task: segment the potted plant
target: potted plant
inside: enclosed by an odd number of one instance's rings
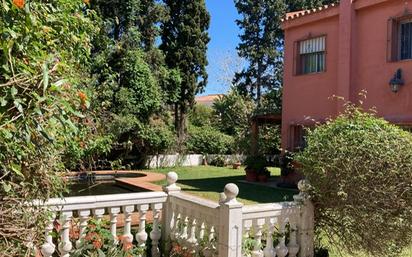
[[[248,156],[245,161],[246,169],[245,167],[246,175],[246,180],[252,182],[256,182],[258,179],[258,173],[263,172],[267,164],[266,158],[264,156],[258,155],[256,156]]]
[[[246,181],[252,182],[256,182],[257,180],[257,172],[251,168],[247,167],[245,168],[246,174]]]
[[[258,172],[257,178],[259,182],[264,182],[264,183],[268,182],[269,179],[271,174],[270,175],[270,171],[265,167],[263,169]]]
[[[241,164],[240,162],[236,162],[232,164],[233,169],[240,169],[238,168],[242,165]]]
[[[233,169],[239,169],[239,168],[241,165],[241,163],[238,156],[236,154],[234,162],[232,165]]]

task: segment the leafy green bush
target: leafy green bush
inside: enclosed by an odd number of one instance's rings
[[[188,117],[191,124],[198,127],[205,126],[211,126],[214,119],[213,109],[210,107],[205,105],[197,104],[196,104],[192,110],[189,113]]]
[[[277,154],[281,151],[279,151],[280,147],[280,133],[281,135],[280,127],[277,125],[276,125],[267,124],[260,126],[259,130],[258,145],[258,151],[262,154]]]
[[[213,105],[214,112],[216,118],[214,126],[218,128],[221,131],[229,135],[235,135],[242,134],[244,130],[249,130],[249,120],[252,113],[254,106],[254,102],[249,98],[241,95],[235,90],[233,90],[229,92],[229,94],[225,95],[221,98],[216,100]]]
[[[211,160],[210,165],[218,167],[224,167],[226,163],[225,164],[225,160],[224,156],[218,155],[216,156]]]
[[[100,221],[92,219],[88,223],[88,225],[84,233],[84,237],[80,241],[80,246],[75,249],[71,254],[71,256],[76,257],[97,257],[101,256],[112,257],[119,257],[140,256],[144,254],[147,248],[136,247],[132,243],[128,242],[124,236],[120,236],[119,238],[114,238],[110,230],[110,223],[107,221]],[[117,240],[120,243],[116,244]]]
[[[86,92],[90,83],[89,66],[91,48],[90,43],[97,29],[94,20],[98,19],[81,0],[63,0],[49,1],[33,0],[28,2],[22,1],[3,1],[0,10],[0,196],[1,220],[0,233],[2,237],[0,241],[0,252],[5,256],[29,256],[34,247],[44,242],[44,211],[34,207],[29,209],[21,203],[36,199],[44,199],[64,192],[64,184],[59,173],[65,169],[62,158],[68,143],[79,140],[81,127],[85,135],[91,133],[92,128],[88,126],[90,98]]]
[[[141,153],[146,154],[159,154],[164,153],[168,150],[172,148],[176,141],[175,135],[171,128],[160,119],[156,120],[152,120],[149,125],[141,125],[136,131],[136,136],[135,138],[139,140],[133,143],[139,148]]]
[[[308,132],[307,140],[308,144],[304,151],[297,155],[296,159],[301,163],[303,172],[312,185],[312,198],[316,208],[315,220],[321,235],[326,237],[331,245],[338,246],[352,254],[357,251],[365,251],[373,256],[386,256],[395,255],[412,242],[412,135],[376,116],[372,113],[368,113],[353,105],[348,105],[346,111],[334,120],[329,121],[313,130]]]
[[[203,127],[199,127],[191,126],[189,129],[189,135],[186,144],[187,150],[192,153],[205,154],[231,154],[233,151],[233,138],[213,128],[207,126]]]
[[[265,156],[261,155],[250,155],[245,159],[244,164],[246,167],[246,169],[249,169],[259,173],[264,172],[268,164],[267,163]]]

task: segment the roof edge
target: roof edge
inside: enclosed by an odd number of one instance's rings
[[[326,5],[311,9],[298,11],[294,12],[290,12],[286,14],[285,18],[281,20],[282,24],[281,25],[282,29],[286,29],[292,27],[294,27],[296,22],[297,23],[302,24],[326,18],[340,14],[339,13],[339,4],[338,3],[334,4]],[[331,12],[329,15],[323,16],[318,16],[328,11]]]

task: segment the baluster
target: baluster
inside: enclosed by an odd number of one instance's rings
[[[42,246],[41,248],[41,252],[44,257],[51,257],[52,255],[55,251],[55,245],[53,244],[51,232],[53,231],[53,223],[56,216],[55,213],[51,214],[48,220],[45,228],[45,242]]]
[[[202,242],[203,242],[205,235],[205,222],[204,218],[201,218],[200,220],[199,235],[199,241]]]
[[[275,223],[274,219],[269,218],[267,223],[269,226],[266,241],[266,246],[263,252],[265,257],[274,257],[275,255],[275,253],[273,245],[273,236]]]
[[[165,213],[166,209],[171,212],[170,221],[170,223],[164,225],[169,226],[170,230],[169,235],[171,241],[174,241],[175,239],[175,231],[177,215],[177,208],[174,202],[171,205],[171,208],[167,208],[167,204],[165,205],[165,209],[162,210],[163,213],[164,211]],[[163,239],[167,242],[170,239],[168,238]],[[165,232],[166,230],[166,228],[162,228],[164,229]],[[165,216],[167,215],[163,215],[163,217]]]
[[[138,233],[136,233],[136,236],[135,236],[138,243],[138,246],[142,248],[145,247],[148,236],[148,235],[145,230],[146,222],[146,214],[149,208],[149,206],[148,204],[144,204],[139,206],[139,226]]]
[[[97,221],[100,222],[103,217],[104,213],[105,213],[105,209],[103,208],[99,208],[97,209],[93,209],[93,214]]]
[[[285,232],[285,227],[286,223],[284,219],[281,219],[279,225],[279,231],[281,235],[278,245],[276,247],[276,253],[278,257],[285,257],[288,253],[288,249],[285,244],[285,237],[286,239]]]
[[[60,256],[63,257],[68,257],[70,256],[70,252],[72,249],[72,244],[70,241],[69,235],[72,215],[72,211],[65,211],[61,213],[63,214],[61,219],[62,223],[62,228],[60,232],[61,241],[58,248],[60,252]]]
[[[206,231],[207,228],[208,232],[208,235],[206,239],[205,239],[206,241],[202,248],[200,249],[203,254],[203,256],[207,257],[211,257],[213,254],[213,247],[212,243],[214,235],[213,236],[214,231],[211,229],[213,228],[205,225],[210,224],[207,220],[207,218],[205,218],[203,222],[203,226]],[[204,239],[204,234],[203,237]]]
[[[194,212],[193,214],[192,212],[192,216],[194,216],[189,220],[191,221],[190,224],[191,225],[190,230],[190,234],[188,240],[187,239],[189,249],[191,249],[191,252],[194,253],[196,252],[196,249],[198,245],[198,242],[196,236],[196,229],[197,223]]]
[[[176,206],[176,210],[175,213],[176,217],[175,222],[172,233],[171,232],[172,238],[171,236],[172,241],[179,241],[180,235],[180,227],[182,215],[181,214],[179,211],[179,206]]]
[[[159,225],[160,211],[162,208],[162,203],[158,203],[156,204],[152,204],[153,218],[153,228],[151,232],[150,233],[150,237],[152,241],[152,250],[151,248],[152,257],[160,257],[159,241],[161,237],[161,232],[159,228]]]
[[[255,242],[254,249],[252,252],[252,257],[261,257],[263,256],[263,252],[261,249],[262,231],[265,220],[263,219],[257,219],[255,223],[255,232],[254,236]]]
[[[209,243],[209,247],[212,251],[212,255],[215,249],[216,249],[216,245],[215,244],[217,240],[216,237],[215,231],[215,227],[212,225],[210,228],[209,238],[208,239]]]
[[[78,248],[82,246],[84,237],[85,237],[85,233],[88,223],[88,219],[90,214],[90,210],[79,210],[78,213],[80,218],[79,231],[79,238],[76,242],[76,247]]]
[[[113,208],[109,208],[110,218],[110,230],[112,235],[114,239],[114,243],[116,244],[118,243],[117,232],[117,217],[120,212],[120,207],[111,207]]]
[[[295,222],[291,223],[290,224],[290,240],[288,244],[289,254],[288,256],[291,257],[296,257],[298,252],[299,252],[299,246],[297,243],[297,227]]]
[[[212,257],[216,249],[214,242],[215,242],[215,230],[214,226],[210,226],[209,230],[208,228],[209,234],[209,236],[208,236],[206,245],[203,247],[202,252],[205,257]],[[205,223],[210,224],[212,224],[206,219],[205,218]]]
[[[129,206],[125,206],[123,207],[123,211],[125,219],[123,238],[126,241],[123,243],[132,243],[133,241],[133,236],[131,233],[131,223],[132,219],[131,217],[132,213],[134,210],[135,209],[133,205]]]
[[[180,242],[179,242],[183,247],[183,245],[186,246],[188,237],[188,231],[189,217],[188,217],[186,209],[184,208],[182,212],[182,216],[183,224],[182,232],[180,236]]]
[[[244,239],[248,239],[250,236],[250,232],[252,225],[252,220],[245,220],[244,223]]]

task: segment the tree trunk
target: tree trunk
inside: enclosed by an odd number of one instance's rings
[[[260,107],[261,103],[261,74],[262,76],[261,68],[261,64],[259,60],[258,65],[258,71],[256,83],[256,89],[257,91],[256,96],[257,106]]]
[[[176,103],[174,107],[174,120],[175,130],[178,135],[179,127],[179,105]]]
[[[180,105],[178,123],[178,128],[177,130],[179,142],[182,143],[185,141],[187,129],[186,116],[186,108],[183,103],[183,105]]]

